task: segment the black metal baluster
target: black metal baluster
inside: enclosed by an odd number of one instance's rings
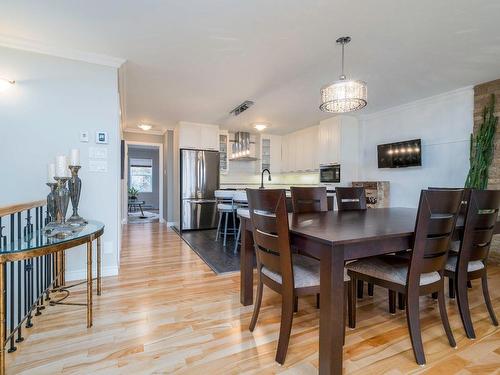
[[[22,329],[20,323],[22,319],[22,296],[21,291],[22,266],[21,261],[16,261],[17,265],[18,265],[17,269],[18,273],[17,278],[17,308],[18,318],[16,324],[17,327],[19,325],[17,333],[17,337],[16,342],[18,343],[23,341],[24,339],[22,336]],[[21,211],[18,214],[18,238],[19,248],[21,248]],[[29,227],[30,223],[30,210],[28,210],[27,215],[27,227],[25,227],[25,233],[27,228],[28,236],[27,238],[25,234],[25,240],[31,236]]]
[[[36,280],[36,287],[35,292],[36,290],[35,300],[37,305],[36,310],[35,316],[37,316],[41,315],[40,307],[39,294],[39,288],[40,290],[39,281],[39,267],[40,269],[39,260],[40,260],[39,257],[36,257],[36,262],[34,266],[35,270],[35,275],[34,279]]]
[[[33,265],[32,267],[33,262],[32,259],[28,259],[27,262],[27,268],[28,288],[27,286],[28,292],[28,311],[29,311],[26,323],[26,328],[30,328],[33,326],[32,319],[32,313],[33,299],[32,295],[33,285],[33,274],[32,276],[33,269]]]
[[[10,262],[10,270],[9,274],[10,286],[9,297],[10,295],[9,307],[10,333],[12,333],[14,326],[14,318],[15,314],[14,307],[14,292],[15,288],[14,281],[14,274],[15,266],[14,262]],[[10,218],[11,218],[10,222],[11,242],[14,242],[15,234],[14,232],[15,228],[15,215],[11,213]],[[14,343],[14,335],[11,335],[10,340],[9,339],[10,345],[7,353],[15,352],[17,348]]]

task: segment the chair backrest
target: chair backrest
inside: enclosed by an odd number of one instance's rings
[[[233,190],[215,190],[214,195],[218,203],[227,203],[232,204],[233,202],[233,196],[235,195],[235,191]]]
[[[247,194],[250,216],[253,228],[253,237],[257,260],[257,265],[259,272],[263,265],[270,270],[281,275],[283,288],[294,288],[292,262],[290,243],[288,217],[286,206],[286,195],[285,190],[279,189],[247,189]]]
[[[336,187],[335,191],[337,202],[338,211],[357,210],[366,210],[366,193],[364,187]]]
[[[465,215],[467,210],[467,205],[470,194],[471,189],[469,188],[464,188],[463,189],[464,191],[460,212],[461,215]],[[450,190],[458,190],[462,189],[462,188],[458,188],[440,187],[428,187],[428,190],[445,190],[443,191]]]
[[[328,211],[327,194],[326,187],[290,187],[291,193],[293,212],[296,213],[302,213],[321,212]]]
[[[234,193],[233,198],[234,203],[238,204],[238,206],[247,206],[248,204],[248,202],[246,192],[245,190],[239,190]]]
[[[457,263],[457,268],[464,264],[466,270],[469,261],[486,261],[487,259],[494,230],[497,221],[500,202],[500,190],[473,190],[470,191],[464,225],[464,230],[463,237],[459,253],[459,259]]]
[[[420,198],[415,227],[415,231],[413,248],[409,270],[407,284],[408,288],[420,284],[420,275],[426,273],[437,271],[442,275],[447,259],[451,241],[462,201],[463,193],[462,189],[452,190],[422,190]]]

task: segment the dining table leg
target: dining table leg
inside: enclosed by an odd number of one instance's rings
[[[343,368],[343,334],[345,329],[344,322],[344,249],[341,247],[325,247],[321,253],[320,266],[320,295],[321,301],[319,335],[319,374],[324,375],[338,375],[342,374]]]
[[[240,259],[240,303],[245,306],[253,304],[253,265],[254,257],[253,238],[252,233],[249,229],[249,220],[245,218],[242,224]]]
[[[93,309],[92,292],[92,238],[87,243],[87,328],[92,327],[93,322],[92,313],[93,315],[92,307]]]
[[[5,375],[5,347],[4,349],[5,344],[6,326],[6,311],[5,302],[6,298],[5,283],[5,263],[0,263],[0,375]]]

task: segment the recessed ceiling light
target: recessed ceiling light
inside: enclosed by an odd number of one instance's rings
[[[263,123],[257,123],[253,124],[253,127],[258,131],[262,131],[268,127],[268,125]]]
[[[4,78],[0,78],[0,92],[2,92],[6,91],[12,87],[15,83],[15,81],[13,80],[9,80]]]
[[[152,127],[151,125],[145,124],[139,124],[138,127],[143,130],[146,131],[151,129]]]

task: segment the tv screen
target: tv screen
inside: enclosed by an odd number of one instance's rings
[[[377,146],[378,152],[378,168],[395,168],[408,167],[421,166],[421,138],[412,140],[380,145]]]

